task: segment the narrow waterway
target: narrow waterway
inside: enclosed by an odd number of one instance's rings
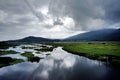
[[[39,63],[24,62],[10,66],[5,67],[1,68],[0,69],[0,80],[117,80],[114,78],[120,78],[119,75],[119,73],[113,69],[108,65],[106,66],[107,65],[103,62],[98,61],[94,60],[91,60],[85,57],[83,57],[69,53],[65,51],[60,47],[56,48],[50,53],[52,54],[48,56],[41,60],[40,61]]]

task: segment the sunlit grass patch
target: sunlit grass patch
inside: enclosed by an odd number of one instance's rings
[[[32,52],[26,52],[20,55],[24,56],[28,58],[28,61],[35,62],[39,62],[40,58],[33,55]]]

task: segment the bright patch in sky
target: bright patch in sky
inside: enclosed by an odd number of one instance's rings
[[[48,11],[48,8],[46,7],[44,7],[41,9],[41,13],[45,15],[47,15]]]
[[[68,28],[73,28],[75,25],[75,23],[73,19],[69,17],[65,17],[63,20],[64,26],[66,26]]]

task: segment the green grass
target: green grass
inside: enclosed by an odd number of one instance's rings
[[[17,44],[12,44],[4,42],[0,42],[0,49],[9,49],[7,48],[17,46]]]
[[[13,59],[13,61],[8,64],[12,64],[11,65],[15,64],[20,63],[25,61],[21,59]]]
[[[20,55],[24,56],[28,58],[28,61],[35,62],[39,62],[40,58],[39,57],[35,57],[32,53],[33,52],[26,52]]]
[[[22,49],[34,49],[34,47],[27,47],[23,46]]]
[[[0,51],[0,55],[12,54],[14,54],[18,53],[18,52],[10,50],[8,51]]]
[[[83,43],[56,43],[52,45],[55,46],[62,46],[63,48],[64,49],[71,52],[78,54],[83,54],[96,56],[99,55],[97,56],[102,55],[106,55],[110,56],[108,55],[113,56],[120,56],[120,43],[109,43],[105,42],[107,43],[94,42],[90,43],[85,42]]]
[[[54,47],[44,47],[40,49],[35,49],[35,50],[43,52],[53,51]]]
[[[110,42],[73,42],[69,43],[50,43],[51,45],[56,46],[62,46],[64,50],[65,50],[74,54],[75,54],[88,57],[93,59],[104,60],[108,57],[118,57],[116,58],[120,57],[120,43]]]
[[[20,55],[30,58],[35,56],[31,53],[33,52],[26,52]]]
[[[116,44],[108,43],[105,44],[97,43],[90,44],[86,43],[72,43],[68,45],[64,45],[64,49],[67,50],[74,52],[78,54],[84,53],[84,54],[97,56],[102,55],[109,55],[116,56],[120,56],[120,45]]]

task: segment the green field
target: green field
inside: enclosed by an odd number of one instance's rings
[[[113,56],[120,57],[120,43],[118,43],[112,42],[114,43],[108,42],[73,42],[69,43],[55,43],[50,45],[58,46],[62,46],[64,50],[69,51],[67,52],[71,52],[75,54],[89,56]]]
[[[63,45],[63,49],[65,49],[65,50],[81,55],[79,54],[83,55],[82,54],[84,55],[93,56],[105,56],[103,55],[110,56],[120,56],[120,44],[118,43],[64,43]]]
[[[73,54],[74,54],[87,57],[91,59],[99,60],[102,61],[106,61],[114,65],[115,66],[120,67],[120,43],[118,42],[68,42],[64,43],[52,43],[50,44],[57,47],[58,46],[62,46],[64,50],[65,50]]]

